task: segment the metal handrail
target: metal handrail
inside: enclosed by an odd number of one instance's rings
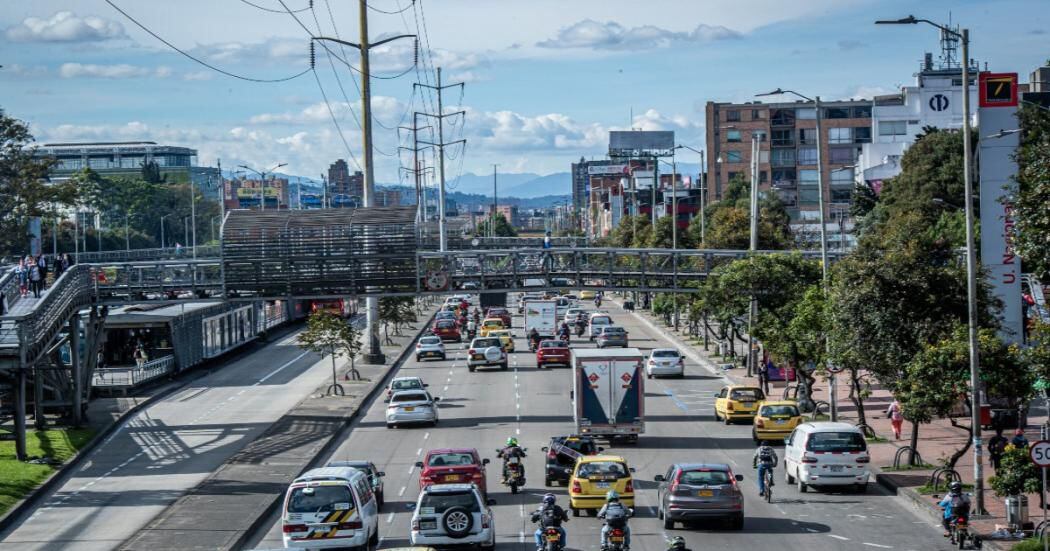
[[[123,262],[127,261],[169,259],[190,259],[194,257],[194,247],[187,247],[178,248],[172,247],[89,252],[79,252],[78,257],[78,263],[112,262],[116,261]],[[216,258],[220,256],[220,247],[216,245],[196,246],[196,258]]]
[[[96,369],[91,385],[97,387],[118,386],[128,386],[133,387],[160,377],[173,371],[175,364],[175,356],[172,354],[146,362],[141,366],[136,366],[109,368]]]

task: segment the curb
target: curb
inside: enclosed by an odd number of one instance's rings
[[[430,325],[436,312],[433,312],[426,320],[413,338],[405,346],[383,375],[375,380],[356,408],[345,416],[341,427],[318,451],[316,455],[300,470],[299,475],[315,467],[322,462],[322,457],[328,457],[345,439],[346,434],[352,429],[352,423],[358,416],[366,403],[371,403],[397,369],[401,367],[419,339]],[[278,495],[266,508],[228,548],[233,549],[243,549],[248,542],[271,518],[284,497],[283,493]],[[221,466],[215,472],[220,471]]]

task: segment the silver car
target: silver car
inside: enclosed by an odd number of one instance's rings
[[[596,344],[598,348],[602,348],[615,346],[628,347],[628,333],[624,328],[616,326],[607,326],[602,328],[600,333],[596,335]]]
[[[386,422],[388,429],[404,424],[416,424],[421,423],[436,426],[439,420],[436,402],[440,401],[440,397],[433,397],[425,390],[396,391],[391,397],[386,412]]]
[[[426,358],[435,358],[441,360],[446,360],[446,354],[445,347],[440,337],[436,336],[425,336],[420,338],[416,346],[415,355],[417,362],[421,361]]]
[[[657,517],[662,520],[665,529],[673,529],[676,523],[692,522],[704,519],[721,519],[728,520],[732,529],[739,530],[744,526],[744,501],[742,493],[737,483],[744,478],[740,475],[735,475],[727,464],[684,463],[671,465],[665,474],[656,476],[658,499]]]
[[[653,349],[646,363],[646,373],[647,377],[651,378],[655,376],[672,376],[683,377],[685,372],[684,363],[684,358],[676,349],[666,348]]]

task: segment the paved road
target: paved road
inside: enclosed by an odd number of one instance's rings
[[[634,551],[664,551],[667,534],[683,535],[692,549],[766,549],[812,551],[822,549],[890,549],[927,551],[949,547],[927,517],[920,516],[872,484],[867,495],[818,492],[801,494],[780,481],[772,505],[759,499],[750,460],[753,449],[749,425],[725,426],[712,419],[713,393],[721,387],[721,379],[690,360],[685,378],[647,381],[647,430],[636,447],[615,448],[636,468],[637,516],[632,522]],[[386,472],[386,503],[381,524],[382,547],[406,546],[411,516],[405,505],[416,501],[418,472],[412,466],[428,448],[474,446],[493,461],[489,469],[491,495],[499,502],[494,508],[501,551],[531,551],[533,527],[526,517],[547,489],[542,487],[542,448],[551,435],[571,433],[570,378],[567,369],[538,370],[523,338],[517,339],[511,371],[487,370],[469,374],[463,361],[463,345],[450,345],[451,358],[440,362],[406,362],[399,374],[423,376],[434,395],[442,396],[439,427],[385,429],[383,402],[373,402],[331,459],[371,459]],[[746,477],[746,520],[743,532],[725,531],[719,524],[665,532],[654,514],[655,486],[651,479],[676,461],[728,462]],[[499,485],[495,449],[513,434],[531,451],[526,463],[529,486],[516,497]],[[645,350],[670,345],[661,332],[610,304],[616,320],[629,330],[633,345]],[[599,520],[580,516],[567,524],[570,549],[598,549]],[[279,519],[274,515],[265,534],[257,534],[252,544],[260,550],[282,547]],[[565,505],[566,488],[550,488]],[[521,337],[521,317],[515,317],[514,326]],[[573,346],[591,346],[588,342],[575,340]]]
[[[294,332],[211,373],[129,419],[108,441],[99,447],[33,514],[0,540],[0,550],[70,549],[81,550],[113,549],[204,478],[330,377],[330,365],[294,346]]]

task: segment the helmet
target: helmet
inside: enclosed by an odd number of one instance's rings
[[[606,495],[606,501],[609,502],[618,502],[620,497],[618,493],[614,490],[610,490]]]
[[[686,543],[684,538],[681,536],[676,536],[668,540],[668,548],[685,548]]]
[[[770,441],[764,440],[760,442],[760,447],[770,447],[771,445]]]
[[[556,501],[556,496],[552,493],[548,493],[543,496],[542,501],[543,505],[554,505]]]
[[[961,482],[957,480],[953,480],[955,481],[950,482],[948,486],[949,490],[952,495],[960,495],[962,492],[963,486]]]
[[[511,437],[507,439],[506,444],[507,446],[514,447],[518,446],[518,442],[515,437]]]

